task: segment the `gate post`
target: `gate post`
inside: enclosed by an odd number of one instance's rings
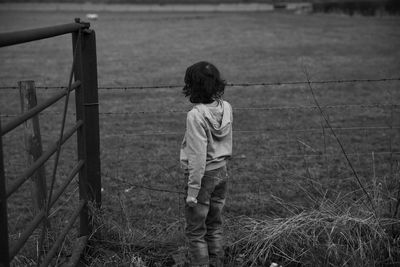
[[[84,200],[93,201],[97,207],[101,207],[101,180],[100,157],[100,137],[99,130],[98,97],[97,65],[96,46],[95,31],[88,29],[82,31],[73,33],[73,48],[77,48],[76,55],[74,69],[74,79],[81,81],[81,86],[75,90],[76,104],[76,119],[84,122],[83,126],[77,131],[78,147],[78,160],[85,160],[85,164],[79,173],[80,198]],[[87,206],[81,212],[80,235],[82,236],[90,234],[92,226],[88,224],[90,221]],[[80,19],[76,19],[76,23],[80,23]]]
[[[8,231],[8,227],[7,206],[7,200],[5,184],[6,184],[4,170],[3,152],[2,135],[0,135],[0,267],[9,267],[9,252]],[[0,122],[0,133],[1,131],[1,120]]]

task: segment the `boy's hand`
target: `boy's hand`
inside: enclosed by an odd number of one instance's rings
[[[195,207],[197,204],[197,199],[193,197],[189,196],[187,196],[186,200],[186,204],[187,203],[189,207]]]

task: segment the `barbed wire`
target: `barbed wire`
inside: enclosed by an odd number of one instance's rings
[[[106,173],[102,172],[101,175],[104,177],[106,177],[113,180],[116,180],[130,187],[131,188],[127,188],[123,191],[126,193],[127,193],[132,190],[130,189],[137,188],[144,189],[150,191],[162,192],[166,193],[181,194],[185,194],[185,192],[181,191],[174,190],[165,188],[158,188],[150,186],[143,185],[143,182],[142,184],[136,183],[131,182],[119,177],[120,176],[112,176]]]
[[[331,105],[321,106],[321,108],[326,109],[360,109],[383,108],[383,109],[390,108],[399,108],[400,104],[386,104],[375,103],[371,104],[357,104],[335,105]],[[233,108],[234,111],[274,111],[297,110],[306,110],[317,109],[317,106],[277,106],[275,107],[243,107]],[[180,113],[186,113],[190,110],[145,110],[147,111],[140,110],[135,111],[131,111],[103,112],[99,112],[99,115],[106,116],[134,115],[139,114],[157,114]],[[61,112],[41,112],[40,115],[42,116],[57,115],[61,115]],[[0,117],[16,117],[22,114],[0,114]],[[73,112],[69,114],[75,115],[76,113]]]
[[[320,132],[325,129],[331,129],[322,125],[320,128],[297,129],[293,128],[271,128],[255,130],[233,130],[233,133],[244,133],[248,134],[257,133],[257,134],[277,131],[284,132],[300,132],[304,133],[311,132]],[[147,131],[149,132],[123,133],[119,133],[102,135],[103,138],[119,137],[140,136],[146,136],[169,135],[182,135],[183,137],[183,132],[177,132],[155,131]],[[400,126],[396,126],[392,127],[388,126],[362,126],[358,127],[335,127],[332,129],[339,131],[347,131],[368,130],[385,130],[400,129]]]
[[[236,87],[261,86],[270,86],[291,85],[298,85],[303,84],[305,85],[309,83],[316,84],[325,84],[346,83],[367,82],[379,82],[396,81],[400,81],[400,77],[398,78],[389,78],[367,79],[346,79],[330,80],[312,81],[308,81],[276,82],[272,82],[250,83],[228,83],[227,86]]]
[[[382,78],[378,79],[360,79],[308,81],[269,82],[247,83],[228,83],[227,86],[232,87],[278,86],[287,85],[327,84],[356,83],[386,82],[391,81],[400,81],[400,78]],[[376,103],[374,104],[359,104],[337,105],[329,105],[321,107],[327,109],[342,109],[365,108],[390,108],[399,107],[400,105],[396,104],[384,104]],[[129,86],[99,87],[98,90],[132,90],[155,89],[165,89],[182,88],[184,85],[154,85],[152,86]],[[340,153],[324,153],[323,152],[310,154],[293,154],[271,155],[262,158],[265,160],[274,160],[282,158],[328,157],[337,157],[341,155]],[[242,107],[234,108],[234,110],[275,111],[292,110],[313,109],[317,109],[317,106],[278,106],[276,107]],[[255,130],[235,130],[236,133],[264,133],[273,131],[296,132],[319,132],[326,127],[319,127],[321,128],[307,129],[274,128]],[[188,111],[178,110],[160,110],[148,111],[138,110],[140,111],[120,112],[99,112],[99,114],[104,116],[113,115],[127,115],[153,113],[153,114],[170,113],[185,113]],[[119,180],[133,188],[139,188],[153,191],[180,194],[184,194],[184,192],[162,188],[158,188],[130,182],[116,177],[112,177],[102,173],[106,177]],[[174,132],[152,131],[152,132],[120,134],[107,134],[102,138],[117,137],[140,136],[169,135],[182,135],[182,132]],[[369,130],[400,129],[398,126],[364,126],[362,127],[339,127],[333,129],[335,130]],[[385,151],[374,152],[375,155],[399,155],[400,152]],[[36,86],[37,89],[64,89],[67,87],[61,86]],[[244,155],[232,156],[232,160],[246,160],[247,156]],[[165,161],[166,160],[157,160],[153,161],[145,160],[137,160],[129,162],[137,162],[146,163]],[[13,89],[18,89],[18,86],[1,86],[0,90]],[[40,115],[54,115],[61,114],[60,112],[45,112]],[[18,114],[1,114],[0,117],[8,117],[19,116]],[[350,153],[351,156],[369,155],[371,153]]]
[[[305,153],[303,154],[284,154],[270,155],[259,158],[253,156],[249,157],[244,154],[240,154],[235,156],[231,156],[229,160],[235,161],[246,160],[256,160],[260,162],[269,162],[276,161],[277,159],[300,158],[319,158],[319,157],[323,158],[327,157],[328,158],[336,158],[344,155],[340,153],[329,153],[317,152],[310,154]],[[180,160],[179,159],[179,155],[168,155],[168,157],[162,157],[162,159],[152,160],[147,159],[143,159],[129,160],[129,163],[144,163],[155,164],[161,162],[175,162],[177,167],[179,167]],[[372,153],[376,156],[395,155],[400,155],[400,151],[381,151],[375,152],[376,151],[372,152],[360,152],[348,153],[349,156],[361,156],[372,155]]]
[[[317,109],[317,106],[279,106],[275,107],[243,107],[233,108],[233,111],[279,111],[292,110]],[[360,108],[358,109],[381,108],[396,108],[400,107],[400,104],[351,104],[347,105],[332,105],[322,106],[322,108],[327,109],[355,109]],[[140,111],[120,112],[99,112],[99,115],[124,115],[145,114],[155,114],[178,113],[186,113],[190,110],[162,110],[146,111],[138,110]]]
[[[392,78],[385,78],[363,79],[343,79],[331,80],[309,81],[294,81],[278,82],[280,81],[272,82],[260,82],[252,83],[248,82],[240,83],[227,83],[226,86],[233,87],[242,87],[265,86],[270,86],[293,85],[307,85],[308,83],[315,84],[329,84],[352,83],[362,83],[379,82],[400,81],[400,77],[396,77]],[[174,84],[170,85],[155,85],[133,86],[110,86],[98,87],[99,90],[132,90],[155,89],[166,89],[181,88],[184,86],[181,84]],[[65,86],[37,86],[36,89],[65,89]],[[18,86],[0,86],[0,90],[14,89],[18,89]]]
[[[274,82],[248,83],[230,83],[226,86],[233,87],[277,86],[288,85],[327,84],[334,84],[364,82],[375,82],[400,81],[400,78],[384,78],[382,79],[362,79],[340,80],[310,81]],[[308,154],[288,154],[266,155],[259,159],[255,156],[251,157],[244,155],[236,155],[231,158],[233,160],[251,160],[255,159],[263,161],[275,161],[280,159],[297,158],[320,158],[328,157],[330,158],[344,156],[340,153],[326,153],[315,151],[314,153]],[[168,188],[145,185],[144,183],[132,182],[118,176],[114,176],[101,172],[102,176],[115,180],[129,187],[124,190],[126,194],[133,189],[139,189],[156,192],[180,195],[184,195],[185,192]],[[274,107],[242,107],[234,108],[234,110],[243,111],[292,111],[317,109],[317,106],[278,106]],[[282,128],[274,128],[254,130],[235,130],[234,133],[240,133],[251,134],[255,133],[259,134],[276,131],[285,132],[320,132],[325,129],[330,129],[322,126],[318,128],[304,129]],[[139,110],[137,111],[105,112],[98,112],[102,116],[120,116],[125,115],[148,114],[185,113],[189,110]],[[388,108],[399,108],[400,104],[363,104],[331,105],[323,106],[320,108],[327,109]],[[98,90],[133,90],[156,89],[167,89],[182,88],[184,85],[157,85],[153,86],[136,86],[114,87],[99,87]],[[139,136],[172,135],[178,135],[182,136],[184,132],[174,132],[153,131],[140,133],[110,134],[102,135],[103,138]],[[400,129],[400,126],[364,126],[360,127],[337,127],[332,129],[339,131],[376,130],[387,130]],[[179,161],[178,157],[175,159],[168,157],[168,159],[154,160],[140,160],[129,161],[129,163],[154,163],[168,161],[176,161],[178,167]],[[374,155],[400,155],[400,151],[381,151],[379,152],[374,152]],[[67,87],[38,86],[37,89],[64,89]],[[347,153],[348,156],[372,155],[368,152],[362,152],[360,153]],[[60,112],[43,112],[39,115],[58,115],[63,114]],[[19,116],[19,114],[1,114],[0,117],[14,117]],[[18,89],[18,87],[0,87],[0,90],[9,89]]]
[[[166,188],[156,187],[145,185],[128,181],[122,178],[117,175],[113,176],[107,173],[103,172],[102,171],[101,175],[110,179],[118,181],[130,187],[124,189],[125,194],[129,192],[134,188],[138,189],[142,189],[146,190],[151,191],[184,195],[185,193],[184,191],[180,191]],[[263,160],[268,159],[266,160],[274,161],[279,158],[288,158],[292,157],[297,158],[301,158],[313,156],[319,157],[332,156],[344,156],[339,153],[335,154],[329,153],[322,153],[320,154],[305,154],[283,155],[274,155],[263,158]],[[382,151],[380,152],[373,152],[374,155],[400,155],[400,151]],[[163,161],[157,160],[152,161],[144,160],[142,161],[129,161],[130,163],[134,162],[141,163],[158,163]],[[373,153],[349,153],[348,156],[352,156],[369,155]],[[233,160],[245,160],[247,157],[239,156],[235,156],[230,159]],[[252,184],[252,182],[245,182],[245,181],[240,184]],[[179,161],[177,159],[177,167]]]
[[[324,126],[317,128],[270,128],[254,130],[233,130],[233,134],[265,134],[273,132],[294,133],[321,133],[326,130],[331,128]],[[115,138],[145,137],[148,136],[150,137],[159,136],[174,136],[183,137],[185,131],[176,132],[160,131],[156,131],[152,130],[154,131],[150,131],[127,133],[110,133],[104,134],[100,133],[100,136],[102,139]],[[400,129],[400,124],[399,126],[366,126],[344,127],[334,127],[333,130],[338,131],[359,131],[392,130],[396,130]],[[268,143],[280,143],[297,142],[296,140],[292,140],[274,141],[269,140]],[[331,135],[329,132],[325,132],[326,137]]]

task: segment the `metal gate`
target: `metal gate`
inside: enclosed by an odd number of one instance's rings
[[[72,33],[73,59],[68,85],[66,89],[36,106],[4,125],[0,125],[1,136],[0,141],[0,266],[8,266],[35,230],[42,224],[45,229],[50,210],[77,174],[79,175],[79,205],[75,209],[69,221],[58,235],[56,240],[40,259],[40,266],[47,266],[58,251],[65,237],[79,216],[80,221],[79,234],[79,245],[75,249],[70,265],[76,264],[80,255],[85,247],[92,230],[90,215],[87,204],[92,201],[99,207],[101,203],[100,145],[99,136],[98,95],[96,45],[95,32],[90,28],[90,24],[76,19],[74,23],[60,25],[30,30],[0,34],[0,47],[9,46]],[[62,99],[65,100],[61,128],[59,132],[59,138],[32,164],[20,173],[18,177],[7,186],[4,168],[4,161],[2,137],[26,121]],[[9,241],[7,207],[7,199],[23,184],[54,154],[55,160],[51,178],[50,185],[44,205],[35,215],[32,221],[27,224],[18,241],[11,245]],[[57,173],[57,168],[60,155],[60,148],[75,132],[77,136],[77,148],[78,160],[66,179],[57,191],[53,191]],[[76,122],[74,126],[64,131],[65,121],[70,93],[75,90],[76,116]]]

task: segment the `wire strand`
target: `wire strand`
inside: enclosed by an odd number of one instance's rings
[[[126,193],[130,191],[131,189],[136,188],[144,189],[146,190],[160,192],[168,193],[181,194],[185,194],[185,192],[181,191],[174,190],[163,188],[157,188],[150,186],[146,186],[142,184],[134,183],[130,182],[125,179],[121,178],[117,176],[112,176],[106,173],[102,172],[101,175],[110,179],[119,181],[120,182],[129,186],[131,187],[125,190]]]
[[[226,87],[227,86],[232,87],[242,87],[265,86],[270,86],[293,85],[306,85],[310,82],[312,84],[329,84],[352,83],[362,83],[381,82],[400,81],[400,77],[395,77],[393,78],[384,78],[362,79],[345,79],[331,80],[309,81],[290,81],[278,82],[280,81],[273,82],[241,83],[227,83]],[[171,85],[155,85],[133,86],[106,86],[97,88],[100,90],[132,90],[155,89],[164,89],[183,88],[183,85],[179,84],[175,84]],[[37,89],[64,89],[67,87],[59,86],[36,86]],[[0,90],[15,89],[19,88],[16,86],[0,86]]]
[[[372,104],[359,104],[337,105],[331,105],[321,106],[321,108],[326,109],[365,109],[380,108],[384,109],[389,108],[399,108],[400,104],[385,104],[376,103]],[[275,107],[243,107],[233,108],[234,111],[268,111],[303,110],[307,110],[318,109],[318,106],[277,106]],[[134,115],[139,114],[157,114],[180,113],[187,113],[189,110],[155,110],[151,111],[137,110],[138,111],[110,112],[99,112],[99,115],[106,116]],[[40,115],[58,115],[62,114],[62,112],[41,112]],[[0,114],[0,117],[15,117],[20,116],[20,114]],[[75,112],[70,114],[75,115]]]
[[[115,180],[129,186],[131,188],[124,189],[125,193],[127,193],[133,189],[143,189],[143,190],[159,192],[183,195],[186,193],[184,192],[166,188],[155,187],[127,181],[127,179],[124,179],[117,176],[112,176],[107,173],[103,172],[102,171],[101,175],[109,179]],[[320,154],[310,155],[276,155],[263,158],[272,161],[278,158],[298,157],[300,158],[312,156],[324,156],[324,154]],[[400,151],[398,152],[382,151],[384,152],[379,152],[373,154],[377,155],[390,155],[390,153],[397,154],[395,155],[400,155]],[[369,155],[371,153],[349,153],[348,156]],[[144,161],[134,161],[132,162],[150,163],[161,162],[159,161],[148,161],[142,160]],[[246,158],[240,157],[232,157],[232,160],[242,160]],[[250,180],[249,182],[244,182],[240,184],[253,184]],[[342,154],[338,154],[335,156],[342,156]]]
[[[365,188],[361,181],[357,171],[355,169],[347,154],[347,152],[343,145],[341,141],[338,137],[335,131],[336,131],[331,125],[327,114],[325,114],[317,99],[310,81],[309,74],[306,68],[304,68],[304,71],[308,82],[307,84],[311,94],[316,106],[318,107],[318,111],[319,111],[326,124],[335,138],[343,154],[344,155],[349,166],[352,171],[355,178],[360,187],[363,191],[367,197],[368,200],[370,204],[374,215],[376,215],[375,205],[374,204],[371,197]]]
[[[259,158],[253,157],[249,157],[243,154],[243,155],[237,154],[239,155],[232,156],[229,160],[237,161],[244,160],[242,161],[249,160],[256,160],[261,162],[268,161],[274,161],[278,159],[299,158],[305,158],[303,157],[312,158],[325,157],[332,158],[341,157],[344,155],[340,153],[328,153],[318,152],[320,153],[304,154],[284,154],[270,155]],[[176,162],[177,166],[179,166],[179,155],[168,155],[167,159],[163,159],[151,160],[145,159],[129,160],[129,163],[147,163],[152,164],[162,162]],[[378,152],[373,152],[375,156],[380,156],[391,155],[391,153],[394,155],[400,155],[400,151],[380,151]],[[352,153],[348,153],[348,156],[362,156],[371,155],[372,152],[356,152]]]
[[[260,134],[264,133],[281,131],[279,132],[300,132],[304,133],[311,132],[321,132],[322,129],[331,129],[328,127],[320,128],[299,129],[283,128],[274,128],[255,130],[233,130],[233,133],[245,133],[249,134],[254,133]],[[148,131],[150,132],[123,133],[119,133],[102,135],[103,138],[121,137],[138,136],[149,136],[170,135],[174,135],[183,136],[184,132],[176,132],[154,131]],[[343,131],[371,130],[385,130],[400,129],[400,126],[391,127],[387,126],[364,126],[362,127],[339,127],[333,128],[334,130]]]

